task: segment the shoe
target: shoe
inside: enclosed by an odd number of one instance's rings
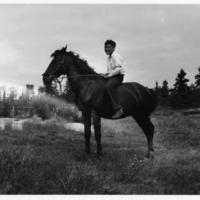
[[[120,109],[116,111],[114,115],[111,117],[114,119],[118,118],[122,115],[124,114],[123,108],[120,108]]]

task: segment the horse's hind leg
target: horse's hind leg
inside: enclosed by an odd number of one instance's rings
[[[145,134],[147,138],[148,146],[148,153],[147,157],[149,158],[153,158],[154,156],[154,149],[153,142],[154,130],[154,126],[150,120],[150,117],[148,116],[143,116],[139,117],[134,117],[134,118],[140,127],[141,127]]]

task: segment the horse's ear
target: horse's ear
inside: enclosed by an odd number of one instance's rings
[[[60,50],[56,50],[52,55],[51,53],[51,57],[57,56],[56,55],[59,51]]]
[[[67,44],[65,48],[64,48],[66,52],[67,50]]]

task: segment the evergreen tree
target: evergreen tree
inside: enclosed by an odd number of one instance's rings
[[[163,83],[161,90],[162,95],[165,99],[166,98],[169,96],[169,89],[167,80],[164,80]]]
[[[179,74],[177,76],[176,81],[174,85],[174,90],[178,91],[178,93],[180,93],[187,92],[188,88],[187,82],[189,82],[189,79],[188,79],[184,77],[188,74],[182,69],[181,69]]]
[[[196,108],[194,107],[200,107],[200,89],[199,89],[193,84],[191,84],[189,88],[188,95],[189,93],[188,97],[189,96],[190,107]]]
[[[195,86],[196,88],[200,88],[200,68],[199,66],[198,71],[199,72],[196,76],[195,74],[195,78],[196,82],[195,80]]]
[[[3,100],[2,100],[4,104],[6,101],[6,90],[4,90],[3,95]]]
[[[195,81],[194,85],[191,85],[190,90],[191,96],[190,94],[191,107],[198,107],[199,109],[200,105],[200,66],[198,69],[198,73],[199,74],[195,75]]]
[[[161,105],[164,106],[168,106],[169,96],[169,89],[167,80],[165,80],[164,79],[163,84],[160,90],[161,98]]]
[[[177,76],[176,81],[172,90],[172,94],[170,100],[170,106],[174,108],[180,109],[190,107],[189,94],[189,88],[187,84],[189,81],[189,79],[185,78],[185,77],[187,73],[182,69],[181,69],[179,74]]]
[[[2,93],[0,88],[0,107],[2,103]]]
[[[10,104],[6,96],[6,90],[4,90],[2,104],[2,108],[1,112],[2,110],[1,115],[4,117],[10,117]]]
[[[156,83],[155,91],[158,96],[159,93],[159,88],[157,80]]]
[[[2,106],[3,98],[3,94],[5,89],[4,85],[3,87],[0,87],[0,106]]]

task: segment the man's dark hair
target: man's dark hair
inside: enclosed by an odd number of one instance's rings
[[[108,40],[105,42],[105,46],[110,44],[111,46],[115,48],[116,46],[116,42],[112,40]]]

